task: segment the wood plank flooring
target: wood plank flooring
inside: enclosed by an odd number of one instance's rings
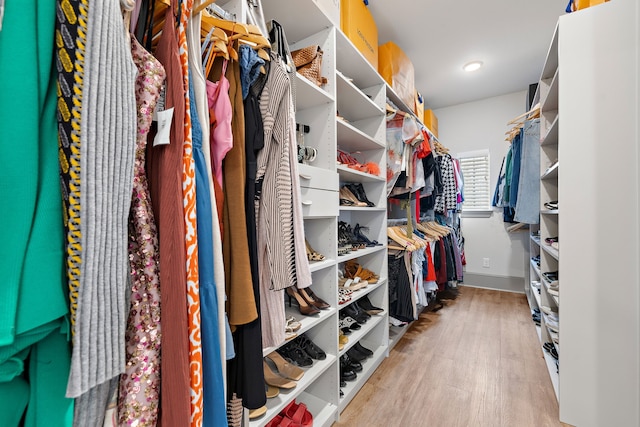
[[[341,415],[340,420],[334,427],[388,427],[392,426],[413,427],[501,427],[543,427],[560,426],[558,406],[525,296],[519,294],[464,287],[455,301],[445,301],[445,307],[436,313],[423,313],[413,325]]]

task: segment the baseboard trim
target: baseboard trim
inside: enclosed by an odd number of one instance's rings
[[[459,285],[464,286],[503,291],[524,294],[524,278],[520,277],[488,275],[475,273],[470,273],[466,272],[464,276],[464,282]]]

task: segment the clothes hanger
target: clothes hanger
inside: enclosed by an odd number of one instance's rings
[[[393,240],[401,245],[405,250],[409,251],[413,251],[417,249],[412,241],[408,240],[400,231],[399,233],[397,225],[392,227],[387,227],[387,236]]]
[[[194,7],[192,12],[193,16],[198,14],[204,10],[210,5],[214,3],[215,3],[216,0],[203,0],[199,5]]]

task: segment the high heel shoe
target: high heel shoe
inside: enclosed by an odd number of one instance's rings
[[[305,300],[310,304],[318,309],[323,310],[330,308],[330,305],[326,302],[313,293],[313,291],[309,288],[305,288],[303,289],[298,289],[298,291]]]
[[[369,207],[373,207],[376,205],[368,199],[362,183],[351,183],[346,185],[349,190],[356,196],[357,200],[364,203]]]
[[[298,381],[302,378],[304,374],[304,370],[292,364],[287,361],[278,353],[274,351],[265,357],[265,361],[270,362],[276,367],[277,373],[284,377],[294,381]]]
[[[325,256],[317,252],[310,246],[309,242],[305,239],[307,257],[309,261],[321,261],[325,259]]]
[[[370,240],[363,232],[363,230],[369,230],[367,229],[369,228],[360,226],[361,225],[357,223],[354,229],[354,233],[356,237],[357,238],[361,241],[365,242],[367,246],[371,247],[378,246],[383,246],[376,240]]]
[[[297,387],[295,382],[285,378],[272,371],[267,362],[263,360],[263,366],[265,382],[269,385],[280,388],[287,389],[291,389]]]
[[[349,206],[366,207],[367,205],[366,203],[359,200],[347,186],[344,186],[340,188],[339,192],[340,204],[344,206]]]
[[[304,315],[314,315],[320,313],[320,310],[314,306],[309,304],[299,293],[297,288],[293,287],[287,287],[286,291],[289,298],[289,305],[291,308],[291,299],[295,298],[298,304],[300,313]]]

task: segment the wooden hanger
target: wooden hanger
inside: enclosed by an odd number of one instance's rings
[[[525,118],[525,120],[528,118],[533,118],[531,117],[527,117],[536,113],[539,117],[540,109],[540,103],[535,104],[530,110],[512,119],[507,123],[508,125],[513,124],[514,124],[524,118]]]
[[[387,227],[387,236],[393,240],[401,245],[405,250],[409,251],[413,251],[417,249],[412,241],[408,240],[403,234],[398,232],[398,227]]]
[[[439,141],[434,139],[434,145],[435,151],[439,154],[443,155],[449,153],[449,149],[441,144]]]
[[[215,3],[216,0],[203,0],[200,4],[194,7],[192,11],[192,15],[196,15],[203,11],[204,10],[210,5],[214,3]]]

